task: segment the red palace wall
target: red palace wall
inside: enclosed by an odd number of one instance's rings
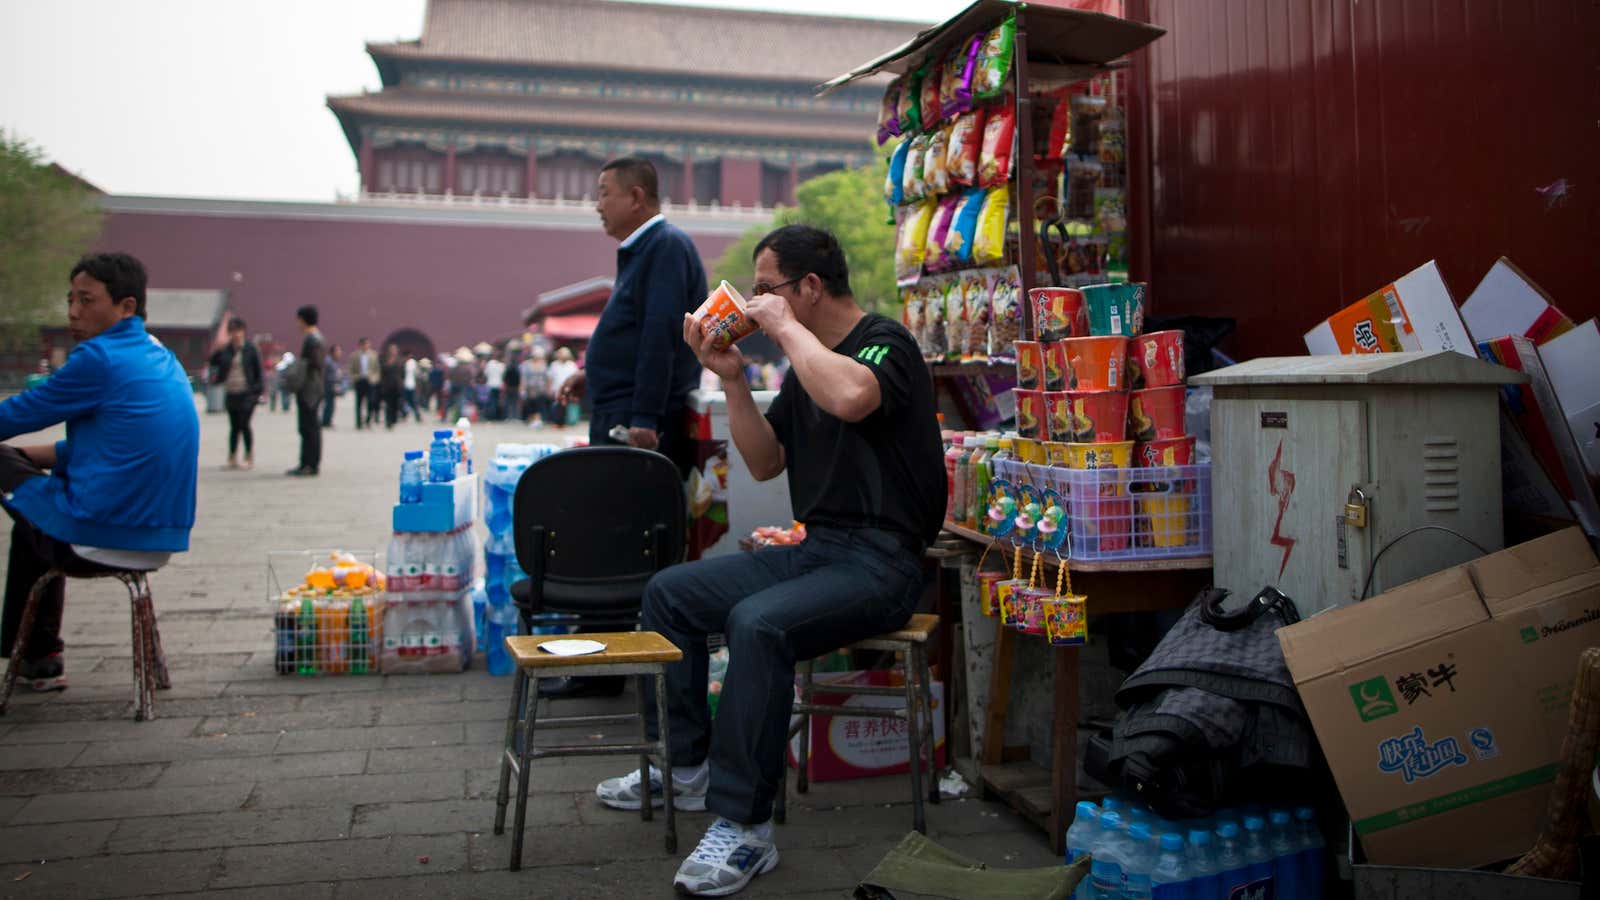
[[[303,303],[317,304],[328,340],[351,348],[360,335],[379,341],[401,328],[413,328],[428,336],[440,352],[521,332],[521,315],[541,292],[615,272],[616,244],[595,224],[581,228],[420,224],[336,219],[227,216],[181,213],[110,212],[97,248],[129,251],[147,264],[152,287],[228,289],[231,309],[245,319],[252,334],[268,332],[279,342],[299,342],[293,311]],[[693,236],[709,271],[733,236]]]

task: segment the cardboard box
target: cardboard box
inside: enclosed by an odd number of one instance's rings
[[[1573,322],[1554,305],[1552,298],[1505,257],[1501,257],[1491,268],[1461,307],[1461,316],[1475,339],[1481,342],[1504,336],[1524,336],[1541,345],[1573,328]]]
[[[1391,352],[1448,350],[1474,356],[1474,344],[1434,261],[1430,262],[1335,314],[1304,335],[1309,353],[1313,355],[1334,355]]]
[[[1600,326],[1592,319],[1542,344],[1539,353],[1564,416],[1591,478],[1600,478]]]
[[[1414,581],[1358,605],[1336,609],[1278,631],[1280,645],[1369,861],[1382,865],[1474,867],[1520,855],[1534,843],[1557,767],[1579,655],[1584,648],[1600,643],[1600,566],[1580,530],[1572,528]]]
[[[819,782],[909,773],[909,755],[906,722],[881,718],[812,714],[809,736],[808,777]],[[816,673],[813,702],[820,705],[847,703],[853,706],[896,708],[904,705],[904,697],[889,696],[828,694],[825,685],[829,682],[881,686],[904,683],[890,670],[867,670],[862,672]],[[939,680],[929,686],[934,710],[933,725],[935,743],[933,777],[945,766],[944,685]],[[799,743],[808,735],[796,735],[789,749],[791,762],[797,764]]]

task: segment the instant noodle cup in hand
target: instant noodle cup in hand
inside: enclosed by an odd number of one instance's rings
[[[724,350],[758,330],[756,323],[747,314],[745,301],[738,291],[726,281],[722,281],[711,293],[695,312],[693,316],[703,335],[710,337],[712,349]]]

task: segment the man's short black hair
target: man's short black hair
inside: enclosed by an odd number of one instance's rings
[[[83,273],[104,284],[113,302],[118,302],[127,297],[132,297],[136,300],[135,314],[142,319],[146,316],[147,296],[146,298],[147,274],[144,265],[136,258],[121,251],[85,255],[77,262],[71,271],[69,279]]]
[[[614,159],[604,164],[601,171],[611,171],[616,173],[615,177],[626,187],[637,186],[643,188],[647,200],[653,203],[659,203],[659,180],[655,167],[649,160],[638,157],[627,156]]]
[[[317,326],[319,318],[317,306],[308,304],[300,307],[296,310],[296,316],[302,321],[309,326]]]
[[[228,331],[246,331],[246,326],[245,321],[236,316],[230,319],[227,328]]]
[[[828,294],[838,297],[852,296],[848,278],[848,266],[841,246],[836,238],[827,230],[810,225],[794,224],[781,227],[762,238],[751,255],[753,260],[768,248],[775,254],[778,268],[786,279],[798,279],[810,274],[817,274]]]

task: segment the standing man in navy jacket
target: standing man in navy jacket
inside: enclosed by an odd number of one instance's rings
[[[186,551],[195,516],[198,422],[190,383],[175,355],[145,330],[146,272],[138,260],[121,252],[86,256],[73,267],[67,301],[69,331],[78,342],[62,367],[43,384],[0,403],[0,441],[66,422],[66,439],[55,443],[20,446],[0,443],[0,487],[4,508],[14,521],[7,569],[0,651],[10,656],[30,588],[51,568],[87,573],[113,569],[157,569],[175,552]],[[18,674],[39,689],[64,688],[61,631],[64,584],[57,578],[42,597]]]
[[[650,161],[625,156],[606,163],[599,176],[597,208],[605,233],[619,241],[618,270],[613,289],[587,350],[585,370],[560,387],[561,402],[575,402],[586,388],[591,410],[590,446],[615,444],[608,433],[619,424],[628,428],[627,445],[663,452],[686,475],[693,461],[683,418],[688,393],[698,386],[701,365],[681,337],[683,316],[694,311],[707,295],[706,275],[697,250],[686,233],[666,222],[660,211],[657,173]]]

